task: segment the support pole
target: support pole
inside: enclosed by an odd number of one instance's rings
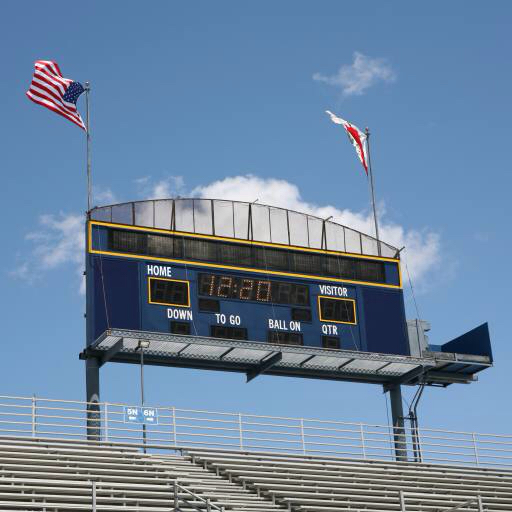
[[[92,485],[92,512],[96,512],[97,510],[97,494],[96,481],[93,480],[91,483]]]
[[[36,437],[37,423],[37,407],[36,396],[37,395],[33,394],[32,399],[32,437]]]
[[[173,489],[174,507],[174,511],[176,512],[180,511],[179,506],[178,488],[177,483],[175,479],[173,482]]]
[[[99,403],[100,399],[99,362],[97,358],[88,358],[86,361],[86,385],[87,417],[87,440],[100,441],[101,439],[101,416]]]
[[[85,81],[84,91],[85,89],[86,109],[86,143],[87,165],[87,213],[89,213],[91,208],[92,183],[91,182],[91,163],[90,144],[91,140],[90,133],[90,114],[89,105],[90,83]]]
[[[425,384],[422,382],[419,387],[413,398],[409,412],[408,418],[410,422],[412,439],[414,462],[422,462],[421,444],[420,441],[419,425],[417,413],[417,408],[425,387]]]
[[[402,403],[401,385],[397,385],[389,388],[391,406],[393,433],[393,435],[396,461],[407,461],[407,445],[405,436],[403,406]]]
[[[141,408],[144,408],[145,399],[144,392],[144,346],[140,344],[140,375],[141,397]],[[143,452],[146,453],[146,440],[147,435],[146,430],[146,425],[144,422],[142,426],[143,434]]]
[[[377,248],[379,257],[381,254],[381,249],[379,231],[375,197],[374,182],[372,167],[371,162],[370,149],[370,145],[369,141],[370,137],[370,132],[367,126],[365,130],[366,136],[366,140],[368,161],[369,181],[371,194],[371,198],[373,213],[375,228],[375,234],[377,242]]]
[[[403,490],[400,490],[399,492],[400,508],[400,512],[406,512],[405,497]]]

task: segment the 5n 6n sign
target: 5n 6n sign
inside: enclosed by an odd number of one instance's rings
[[[131,423],[158,424],[158,413],[156,408],[127,406],[124,409],[124,423]]]

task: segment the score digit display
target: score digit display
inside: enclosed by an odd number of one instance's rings
[[[188,307],[190,306],[189,283],[185,281],[166,279],[150,277],[148,283],[149,303],[173,306],[183,306]]]
[[[356,319],[355,302],[353,299],[331,298],[321,296],[318,298],[319,302],[319,312],[321,321],[352,324],[356,324]]]
[[[229,275],[207,274],[200,273],[198,277],[198,287],[199,295],[211,297],[234,299],[245,301],[250,301],[292,305],[299,306],[310,306],[309,293],[309,287],[305,285],[280,281],[261,279],[255,279],[244,277]]]

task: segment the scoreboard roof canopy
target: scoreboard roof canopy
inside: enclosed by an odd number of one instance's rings
[[[334,222],[307,214],[266,205],[236,201],[209,199],[191,199],[179,198],[131,202],[94,208],[90,213],[90,219],[105,222],[213,236],[270,243],[372,256],[380,256],[390,258],[400,258],[398,249],[373,237]]]
[[[104,332],[93,344],[80,354],[81,359],[96,357],[101,365],[108,361],[139,364],[140,358],[138,347],[140,340],[149,341],[149,348],[145,350],[145,363],[151,365],[206,369],[246,373],[248,381],[260,374],[288,376],[379,384],[391,386],[395,384],[415,385],[422,382],[428,385],[443,387],[455,383],[469,383],[476,380],[475,374],[491,366],[491,361],[487,356],[466,355],[438,352],[431,352],[428,357],[417,357],[356,351],[306,347],[192,336],[112,329]]]

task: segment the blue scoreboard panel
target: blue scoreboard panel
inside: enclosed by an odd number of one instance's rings
[[[123,329],[289,345],[298,345],[404,355],[409,355],[402,287],[398,259],[368,256],[227,238],[92,221],[88,222],[87,271],[87,343],[91,345],[106,329]]]

